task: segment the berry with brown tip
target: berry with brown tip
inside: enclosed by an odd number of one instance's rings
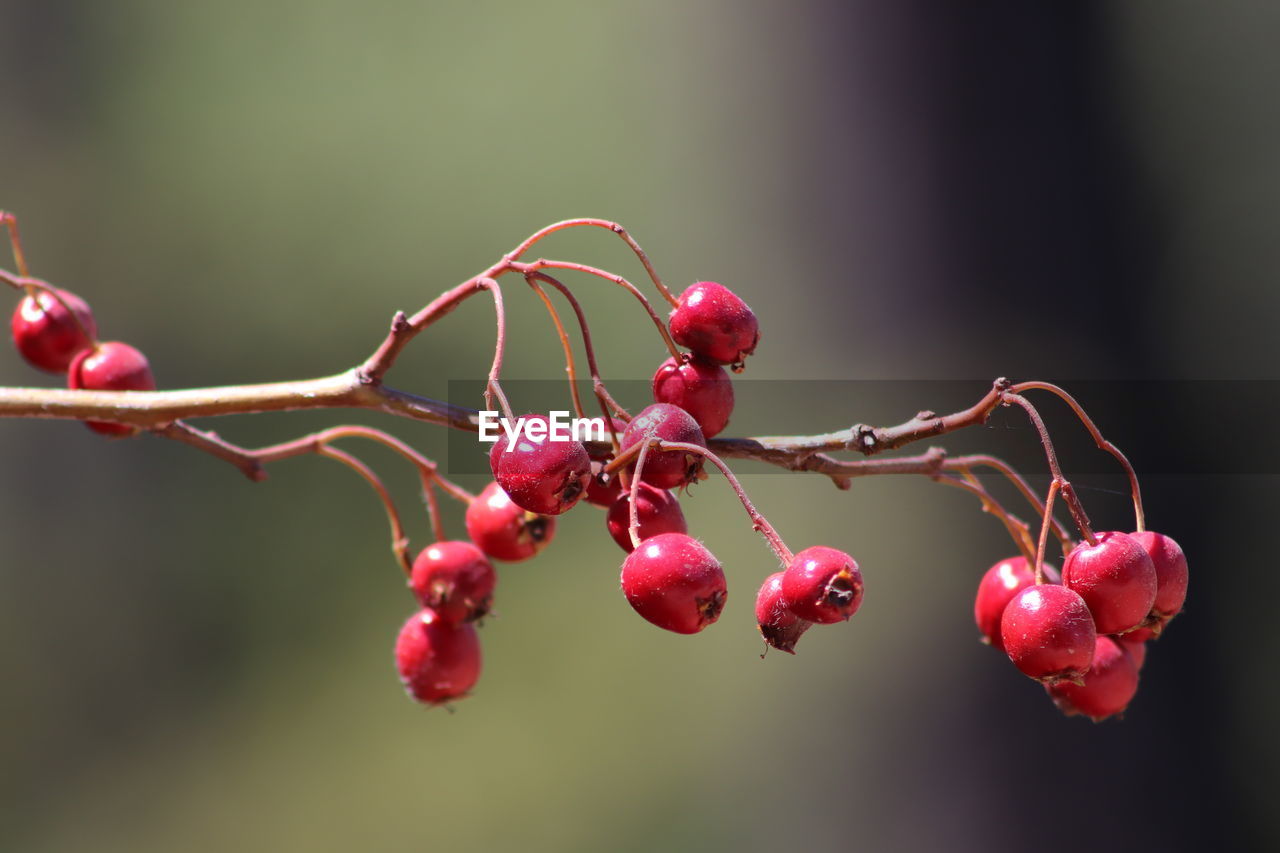
[[[687,443],[706,447],[706,441],[700,428],[691,415],[673,404],[656,403],[647,407],[632,419],[622,437],[621,448],[623,452],[647,439],[656,438],[663,441]],[[700,454],[678,450],[664,450],[651,449],[647,452],[640,480],[660,489],[672,489],[687,485],[697,479],[703,468],[703,458]]]
[[[583,495],[591,476],[589,456],[582,442],[570,440],[552,440],[549,419],[540,415],[528,415],[523,418],[519,434],[513,444],[504,436],[500,436],[490,451],[490,463],[495,479],[517,505],[531,512],[547,515],[559,515],[571,508]]]
[[[489,557],[510,562],[528,560],[550,543],[555,535],[556,519],[527,511],[515,504],[496,482],[491,482],[468,506],[464,517],[469,539]]]
[[[795,615],[787,605],[783,593],[783,584],[784,572],[777,572],[767,578],[758,593],[755,608],[755,613],[759,630],[767,645],[789,654],[795,654],[795,646],[801,636],[814,624]]]
[[[691,634],[699,632],[718,619],[723,608],[727,592],[723,569],[713,555],[698,541],[684,534],[664,533],[648,539],[626,557],[621,570],[621,586],[630,605],[644,618],[653,624],[676,633]]]
[[[746,357],[754,352],[759,340],[758,320],[746,303],[730,290],[717,282],[701,281],[690,286],[679,297],[677,306],[670,314],[670,330],[674,340],[702,357],[720,364],[733,365],[739,370]]]
[[[471,543],[462,541],[444,541],[434,543],[424,548],[413,563],[409,584],[422,607],[433,609],[445,621],[456,622],[473,621],[489,614],[497,579],[493,566],[481,550]]]
[[[863,596],[863,577],[855,560],[847,553],[825,546],[814,546],[796,553],[783,574],[782,591],[787,607],[797,616],[808,621],[823,624],[831,624],[849,619],[859,609]]]

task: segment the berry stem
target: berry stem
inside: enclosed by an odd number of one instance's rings
[[[960,477],[944,474],[937,475],[933,478],[935,482],[959,488],[972,494],[982,502],[984,511],[997,517],[1002,523],[1018,548],[1028,560],[1034,562],[1035,552],[1028,525],[1010,513],[988,492],[968,469],[959,469]]]
[[[535,272],[550,269],[577,271],[609,281],[625,288],[639,300],[658,330],[672,357],[678,361],[682,360],[682,353],[671,336],[666,324],[658,315],[647,298],[630,282],[624,277],[593,266],[572,262],[558,261],[542,258],[529,263],[513,262],[509,264],[511,269],[520,273]]]
[[[629,525],[628,532],[633,549],[639,548],[641,541],[639,534],[638,497],[642,471],[651,444],[648,440],[639,443],[639,448],[634,472],[629,487]]]
[[[0,222],[8,228],[13,257],[20,276],[25,278],[29,276],[29,272],[19,233],[16,215],[7,211],[0,211]]]
[[[1003,396],[1006,402],[1018,405],[1024,409],[1039,434],[1055,485],[1049,494],[1053,496],[1060,489],[1079,530],[1091,546],[1098,542],[1092,530],[1082,504],[1067,479],[1063,476],[1052,441],[1041,417],[1035,407],[1025,398],[1015,393],[1007,392]],[[1046,528],[1051,514],[1052,497],[1045,503]]]
[[[1054,501],[1058,491],[1062,484],[1061,480],[1055,478],[1051,481],[1045,503],[1045,510],[1034,563],[1035,583],[1042,586],[1047,580],[1044,570],[1044,558],[1047,542]]]
[[[515,418],[507,398],[500,385],[499,380],[503,362],[506,334],[505,311],[501,288],[495,279],[487,277],[480,280],[481,286],[492,294],[496,317],[495,351],[488,377],[484,396],[487,409],[493,410],[493,398],[496,396],[500,403],[502,411],[508,421],[514,423]]]
[[[340,461],[355,471],[373,487],[384,505],[390,523],[392,540],[392,550],[406,577],[412,577],[412,564],[408,554],[409,544],[398,512],[386,487],[370,468],[354,456],[325,444],[321,443],[314,446],[314,453]]]
[[[1009,480],[1034,509],[1038,518],[1046,513],[1044,505],[1024,478],[1011,465],[996,457],[984,454],[972,454],[949,459],[943,464],[943,468],[961,470],[979,466],[992,468]],[[1055,536],[1059,541],[1064,557],[1072,551],[1073,543],[1061,524],[1051,516],[1052,529]]]
[[[529,272],[525,277],[544,282],[557,289],[569,303],[578,322],[592,382],[593,392],[600,406],[610,438],[614,454],[619,450],[620,443],[613,424],[612,415],[616,414],[629,421],[631,416],[608,392],[600,373],[587,319],[581,305],[570,289],[555,277],[541,272]]]
[[[571,343],[561,321],[557,310],[544,290],[538,283],[533,275],[528,275],[524,278],[543,303],[550,315],[562,348],[566,362],[566,371],[571,398],[576,416],[580,418],[586,417],[577,385],[577,377]]]
[[[422,479],[422,491],[432,531],[435,541],[440,542],[445,541],[445,533],[439,507],[438,499],[435,493],[432,480],[423,474]]]
[[[619,224],[608,220],[592,218],[577,218],[554,223],[541,229],[533,234],[506,256],[508,261],[516,261],[536,243],[550,234],[569,228],[586,226],[604,228],[618,235],[631,249],[638,258],[655,287],[672,307],[678,306],[678,300],[660,279],[647,255],[626,229]]]
[[[774,527],[768,521],[754,506],[741,484],[730,468],[714,453],[708,449],[697,444],[681,442],[671,442],[654,439],[646,444],[656,443],[660,450],[676,450],[698,454],[714,464],[724,475],[737,495],[751,520],[754,529],[760,532],[781,563],[784,568],[791,563],[794,556]]]
[[[1106,439],[1088,414],[1073,396],[1055,384],[1039,381],[1029,381],[1016,384],[1010,390],[1015,393],[1021,393],[1026,390],[1043,390],[1055,394],[1070,407],[1089,433],[1099,448],[1111,454],[1121,464],[1129,479],[1135,514],[1135,530],[1142,533],[1145,529],[1145,517],[1138,477],[1133,467],[1123,452],[1115,445]]]

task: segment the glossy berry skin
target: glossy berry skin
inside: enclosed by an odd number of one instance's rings
[[[863,599],[863,578],[857,563],[847,553],[825,546],[813,546],[796,554],[783,574],[782,587],[783,596],[788,608],[798,617],[818,624],[831,624],[846,620],[857,611]]]
[[[443,621],[454,622],[474,621],[486,615],[490,610],[497,579],[493,566],[481,550],[471,543],[462,541],[443,541],[427,546],[414,560],[409,585],[423,608],[431,608]]]
[[[1073,681],[1081,679],[1091,666],[1097,641],[1097,634],[1092,615],[1083,598],[1077,593],[1065,586],[1042,584],[1028,587],[1019,591],[1004,610],[1001,629],[1003,648],[1018,669],[1031,678],[1047,683],[1063,680]]]
[[[678,500],[670,491],[654,488],[643,482],[638,485],[637,496],[638,533],[642,542],[661,533],[687,533],[687,524]],[[606,518],[606,526],[614,541],[628,553],[634,550],[629,536],[630,514],[630,493],[622,493],[610,508]]]
[[[466,530],[473,543],[491,558],[511,562],[521,561],[531,558],[552,541],[557,526],[555,519],[526,511],[514,503],[496,482],[491,482],[468,506],[465,516]]]
[[[694,283],[680,295],[677,306],[670,314],[670,331],[675,341],[708,360],[720,364],[741,366],[747,356],[753,353],[759,341],[758,319],[744,301],[727,288],[717,282],[703,281]]]
[[[767,645],[789,654],[795,654],[795,646],[801,636],[813,623],[796,616],[787,606],[782,590],[784,572],[777,572],[768,577],[758,592],[755,608],[755,613],[759,630]]]
[[[645,619],[657,626],[681,634],[691,634],[699,632],[717,620],[723,608],[727,592],[724,572],[715,557],[698,541],[684,534],[664,533],[646,540],[626,557],[621,569],[621,586],[630,605]]]
[[[11,318],[11,329],[15,345],[25,360],[35,368],[54,373],[65,373],[76,355],[92,346],[97,333],[95,320],[89,307],[80,297],[68,291],[58,289],[56,293],[60,296],[66,307],[48,292],[41,291],[37,297],[25,296],[20,302]],[[80,320],[78,326],[72,315]]]
[[[95,348],[81,351],[72,362],[68,371],[68,388],[109,391],[154,391],[156,386],[147,358],[131,345],[113,341],[98,344]],[[123,436],[135,434],[139,429],[128,425],[86,420],[86,425],[93,431],[110,436]]]
[[[706,441],[698,424],[687,412],[672,404],[656,403],[644,409],[630,421],[621,439],[621,449],[624,451],[649,437],[655,437],[664,441],[690,443],[705,447]],[[682,487],[696,480],[703,467],[703,458],[698,454],[675,450],[665,451],[650,449],[646,455],[640,480],[660,489],[670,489]]]
[[[656,402],[672,404],[687,411],[698,424],[705,438],[710,438],[725,430],[734,407],[734,394],[732,382],[724,368],[713,362],[695,356],[686,361],[669,358],[655,372],[652,382],[653,397]]]
[[[1003,651],[1001,635],[1001,618],[1005,608],[1019,590],[1035,584],[1034,567],[1022,556],[1015,556],[998,562],[989,568],[980,581],[975,599],[974,610],[975,623],[982,635],[983,642]],[[1045,564],[1045,575],[1050,582],[1056,583],[1060,579],[1056,570],[1051,564]]]
[[[1157,575],[1153,562],[1141,545],[1126,533],[1106,532],[1097,535],[1098,543],[1092,546],[1085,542],[1080,543],[1066,558],[1062,571],[1063,584],[1080,594],[1092,612],[1098,634],[1120,634],[1140,626],[1150,613],[1156,597]]]
[[[1150,620],[1158,633],[1182,608],[1186,598],[1188,582],[1188,570],[1186,558],[1180,546],[1171,538],[1152,531],[1128,534],[1140,544],[1154,563],[1157,579],[1157,592],[1150,616]]]
[[[578,441],[554,441],[549,438],[548,418],[538,415],[527,415],[525,419],[525,426],[511,449],[505,435],[501,435],[491,448],[490,463],[495,479],[517,505],[531,512],[547,515],[559,515],[571,508],[582,496],[590,479],[590,459],[583,443]],[[531,437],[527,429],[530,423],[543,424],[541,438]]]
[[[431,707],[464,697],[478,680],[482,664],[479,640],[474,626],[469,623],[455,623],[442,619],[433,610],[425,609],[410,617],[402,627],[395,646],[396,664],[406,690],[415,700]]]
[[[1083,678],[1083,684],[1064,682],[1046,685],[1047,692],[1061,711],[1068,716],[1083,715],[1097,722],[1123,712],[1137,692],[1139,681],[1139,666],[1123,643],[1107,636],[1097,637],[1096,648],[1090,670]]]

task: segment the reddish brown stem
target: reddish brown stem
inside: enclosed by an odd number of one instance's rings
[[[1051,481],[1045,503],[1045,510],[1034,563],[1035,582],[1038,586],[1046,583],[1047,579],[1044,570],[1044,559],[1047,543],[1050,520],[1052,516],[1054,500],[1063,482],[1061,479],[1056,478]]]
[[[633,549],[640,547],[641,541],[639,534],[638,499],[639,487],[642,481],[642,471],[650,446],[650,442],[644,441],[639,443],[640,447],[636,460],[635,469],[629,487],[629,536]]]
[[[1054,494],[1060,489],[1071,513],[1082,536],[1092,545],[1098,542],[1093,532],[1082,504],[1061,471],[1052,441],[1041,417],[1035,407],[1023,397],[1015,393],[1007,392],[1003,395],[1006,402],[1020,406],[1027,413],[1039,435],[1046,455],[1053,480],[1057,484],[1050,493]],[[1045,525],[1049,524],[1048,518],[1051,514],[1051,500],[1046,500]]]
[[[12,251],[19,274],[23,277],[29,277],[29,271],[22,245],[18,228],[17,218],[12,212],[0,211],[0,223],[8,227]]]
[[[678,300],[662,282],[646,254],[621,224],[606,220],[591,218],[577,218],[554,223],[533,234],[506,256],[508,261],[516,261],[536,243],[550,234],[572,227],[597,227],[607,229],[618,235],[630,247],[641,263],[653,284],[667,302],[674,307],[678,304]]]
[[[1027,559],[1034,564],[1035,553],[1028,526],[1010,513],[976,481],[966,469],[961,471],[963,477],[941,474],[933,478],[935,482],[962,489],[977,497],[983,504],[984,511],[996,516],[1002,523],[1018,548]]]
[[[1044,505],[1027,482],[1016,470],[999,458],[984,454],[972,454],[946,460],[943,467],[949,469],[965,469],[979,466],[992,468],[1004,476],[1012,484],[1034,509],[1037,516],[1043,516],[1045,509]],[[1060,543],[1064,557],[1070,552],[1074,544],[1061,524],[1051,516],[1052,531]]]
[[[566,371],[571,398],[575,413],[578,418],[586,417],[577,386],[577,375],[574,360],[572,346],[558,313],[550,298],[536,280],[534,276],[525,276],[527,282],[541,300],[550,315],[563,351],[566,362]]]
[[[412,564],[408,556],[409,541],[405,535],[401,520],[390,494],[382,482],[370,468],[352,455],[324,444],[317,444],[314,448],[314,453],[340,461],[355,471],[372,486],[382,502],[390,523],[392,539],[392,550],[406,577],[410,577],[412,573]]]
[[[1121,464],[1129,479],[1135,514],[1135,529],[1139,532],[1145,531],[1145,518],[1139,482],[1135,470],[1125,455],[1116,445],[1106,440],[1094,422],[1074,397],[1058,386],[1048,382],[1030,381],[1019,383],[1009,390],[1015,393],[1021,393],[1026,390],[1044,390],[1056,395],[1070,407],[1089,433],[1099,448],[1111,454]]]

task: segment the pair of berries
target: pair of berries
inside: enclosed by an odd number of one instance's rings
[[[481,671],[481,651],[475,624],[490,612],[497,578],[491,559],[517,562],[534,556],[553,539],[556,520],[524,510],[513,502],[496,481],[491,483],[468,504],[465,521],[470,541],[440,541],[425,548],[414,561],[408,583],[421,609],[403,625],[395,647],[397,667],[406,690],[415,700],[432,707],[466,696],[478,679]]]
[[[1135,534],[1101,533],[1096,544],[1081,543],[1066,557],[1060,583],[1036,584],[1032,569],[1022,557],[998,562],[983,576],[975,603],[975,619],[987,642],[1003,650],[1023,673],[1044,683],[1058,706],[1068,713],[1080,713],[1097,720],[1122,712],[1137,690],[1137,673],[1145,656],[1144,640],[1157,635],[1182,608],[1187,589],[1187,565],[1180,547],[1170,538],[1150,531]]]
[[[792,654],[801,635],[813,624],[832,624],[849,619],[860,607],[863,596],[863,577],[856,562],[848,553],[824,546],[813,546],[795,554],[785,571],[775,573],[767,578],[758,593],[756,603],[756,617],[760,632],[768,646]]]
[[[67,375],[69,389],[114,391],[155,390],[155,382],[147,359],[137,349],[122,342],[98,342],[96,322],[88,305],[78,296],[68,291],[50,288],[26,295],[20,302],[11,319],[11,330],[15,346],[27,362],[38,369]],[[88,420],[87,425],[92,431],[111,436],[133,435],[137,429],[127,425]]]
[[[691,350],[690,354],[678,359],[672,356],[660,365],[652,378],[652,391],[655,402],[674,405],[684,410],[696,421],[705,438],[711,438],[724,430],[732,413],[735,401],[732,383],[723,365],[729,365],[739,372],[746,357],[754,352],[759,340],[758,321],[749,307],[730,290],[715,282],[704,281],[693,284],[683,292],[670,315],[670,330],[675,341]]]

